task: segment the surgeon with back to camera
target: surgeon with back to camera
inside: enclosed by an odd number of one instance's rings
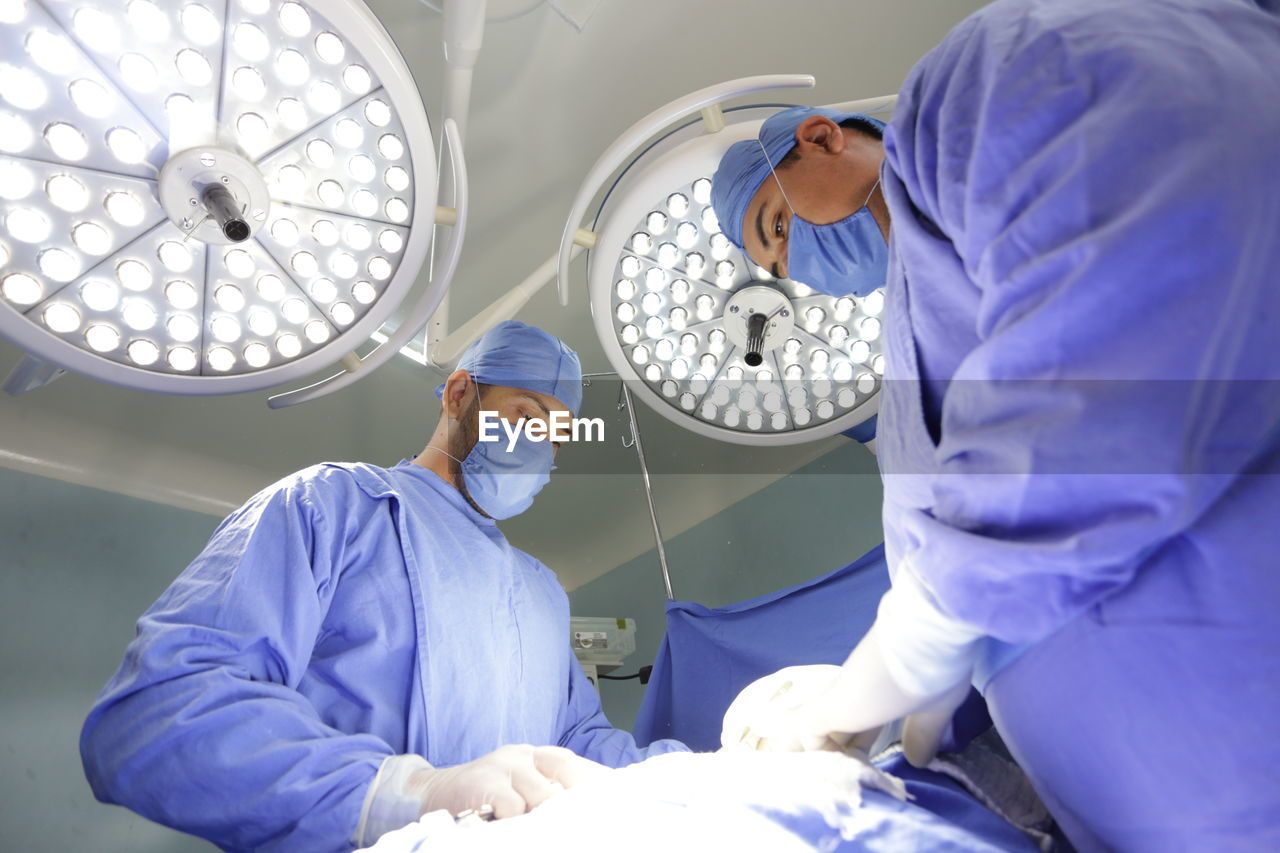
[[[713,205],[727,236],[763,268],[831,294],[865,294],[885,283],[887,368],[877,424],[887,556],[893,581],[873,625],[821,697],[785,714],[762,711],[751,730],[782,741],[820,743],[828,732],[863,734],[905,716],[907,755],[925,763],[970,680],[984,692],[999,731],[1076,847],[1090,851],[1255,851],[1280,849],[1280,618],[1280,335],[1280,100],[1280,18],[1246,0],[1138,2],[1002,0],[966,19],[910,71],[889,126],[871,117],[798,107],[780,112],[725,154],[714,179]]]
[[[84,726],[80,749],[95,796],[232,850],[349,851],[438,808],[456,813],[489,804],[499,818],[518,815],[596,772],[685,747],[663,740],[640,750],[628,733],[612,728],[568,644],[568,599],[549,568],[509,544],[494,522],[525,511],[548,479],[559,442],[529,439],[478,441],[480,411],[495,411],[510,425],[577,413],[582,400],[581,368],[576,353],[543,331],[511,320],[490,330],[469,348],[441,388],[442,416],[430,443],[418,457],[387,470],[367,464],[327,463],[304,470],[260,492],[221,524],[202,553],[142,617],[121,667],[96,702]]]

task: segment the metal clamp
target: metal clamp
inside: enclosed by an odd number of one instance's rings
[[[459,813],[455,817],[455,823],[461,826],[471,826],[496,820],[496,816],[493,805],[488,804],[484,804],[474,809],[469,809]]]

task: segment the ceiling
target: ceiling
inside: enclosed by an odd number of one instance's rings
[[[471,188],[469,234],[451,296],[451,325],[457,327],[554,253],[576,187],[601,151],[637,118],[687,92],[723,80],[764,73],[812,73],[818,88],[754,100],[790,98],[815,105],[895,92],[912,64],[980,3],[927,0],[600,0],[557,0],[560,8],[591,12],[581,33],[545,3],[516,19],[489,23],[475,74],[466,148]],[[356,460],[389,465],[422,449],[437,420],[436,372],[399,357],[375,374],[328,398],[279,412],[267,409],[264,392],[220,398],[165,397],[106,386],[70,374],[22,398],[0,398],[0,464],[220,516],[260,487],[319,460]],[[512,541],[553,567],[570,590],[653,547],[634,451],[621,446],[628,432],[625,414],[617,411],[617,382],[597,382],[588,390],[583,416],[606,418],[606,443],[573,447],[561,455],[559,471],[531,511],[502,525]],[[846,442],[840,437],[791,448],[745,448],[719,443],[680,429],[641,405],[639,418],[665,536],[681,532]],[[405,55],[434,123],[440,121],[441,18],[418,0],[373,0],[369,3]],[[579,260],[571,306],[561,309],[552,286],[539,293],[520,315],[577,348],[587,372],[611,370],[592,329]],[[23,355],[9,343],[0,343],[0,370],[7,373]]]

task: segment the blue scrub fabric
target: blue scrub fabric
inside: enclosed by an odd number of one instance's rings
[[[903,803],[879,791],[865,792],[863,807],[873,818],[853,839],[835,849],[842,852],[903,850],[934,851],[1003,851],[1007,853],[1032,853],[1039,849],[1022,831],[980,803],[956,781],[939,772],[912,766],[900,752],[890,758],[877,761],[876,766],[902,780],[912,800]],[[1053,850],[1066,850],[1065,846],[1058,844]]]
[[[808,664],[841,664],[874,621],[880,597],[890,588],[882,545],[852,563],[800,585],[720,608],[709,608],[696,603],[672,601],[666,605],[667,627],[633,731],[639,744],[671,737],[698,751],[719,750],[723,715],[738,693],[750,683],[785,667]],[[981,698],[975,692],[956,714],[946,748],[962,748],[973,737],[992,724]]]
[[[153,820],[208,839],[228,850],[348,851],[366,793],[383,758],[415,752],[437,767],[464,763],[506,744],[559,745],[613,767],[683,747],[666,741],[638,750],[630,734],[612,728],[569,647],[567,598],[550,569],[510,545],[492,521],[473,511],[457,490],[426,469],[404,461],[391,470],[363,464],[324,464],[303,471],[259,493],[221,524],[202,553],[141,618],[123,662],[91,710],[80,738],[87,779],[100,800],[126,806]]]
[[[892,851],[927,851],[931,853],[1039,853],[1039,848],[1022,832],[976,800],[958,784],[939,773],[914,768],[899,756],[877,766],[902,779],[912,799],[904,802],[878,790],[863,790],[857,814],[858,820],[851,837],[833,838],[833,831],[820,819],[807,815],[802,818],[776,812],[763,805],[752,805],[753,810],[767,816],[805,842],[817,853],[888,853]]]
[[[1280,277],[1280,109],[1276,108],[1280,20],[1237,0],[1143,2],[1002,0],[964,21],[909,73],[885,139],[882,185],[893,223],[885,338],[887,369],[876,434],[885,489],[886,550],[891,569],[907,558],[946,612],[1008,645],[1037,644],[993,678],[986,691],[1001,735],[1078,848],[1136,851],[1280,849],[1280,742],[1273,730],[1280,713],[1280,572],[1275,571],[1280,547]]]
[[[635,726],[637,742],[660,737],[675,738],[702,752],[719,749],[722,716],[739,691],[754,680],[788,666],[817,663],[841,663],[874,620],[878,601],[889,586],[883,548],[879,546],[855,562],[809,582],[734,605],[714,609],[687,602],[669,602],[667,609],[668,626]],[[752,806],[815,845],[814,849],[849,851],[915,849],[935,851],[1032,851],[1036,849],[1023,833],[982,804],[953,780],[938,772],[913,768],[898,754],[877,765],[902,779],[914,799],[906,804],[876,790],[863,791],[858,833],[830,849],[828,827],[786,813],[771,813],[765,804]],[[957,713],[943,749],[960,749],[992,724],[980,695],[974,692]]]
[[[857,561],[812,581],[750,600],[716,609],[690,602],[669,601],[666,608],[667,628],[633,729],[637,742],[646,743],[663,738],[676,738],[698,752],[719,750],[723,715],[738,693],[752,681],[786,667],[801,664],[841,664],[874,620],[879,599],[889,588],[882,547],[878,546]]]

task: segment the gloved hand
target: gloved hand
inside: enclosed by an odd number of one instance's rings
[[[493,806],[495,817],[503,818],[524,814],[561,789],[578,786],[610,771],[604,766],[576,755],[567,749],[550,746],[508,745],[462,765],[444,768],[432,767],[422,756],[411,754],[389,756],[383,762],[367,794],[358,825],[352,839],[357,847],[368,847],[384,834],[417,821],[425,813],[443,810],[453,815],[485,805]]]
[[[916,766],[926,766],[935,755],[952,715],[968,693],[972,665],[971,660],[959,680],[928,693],[916,693],[904,688],[892,674],[877,622],[860,642],[822,695],[799,710],[788,724],[793,731],[836,733],[835,741],[870,742],[882,726],[906,717],[901,738],[906,758]]]
[[[817,664],[788,667],[758,679],[742,689],[726,711],[722,722],[721,745],[724,750],[779,751],[839,751],[847,746],[837,739],[829,738],[826,732],[815,733],[801,730],[788,731],[787,721],[792,719],[809,704],[820,698],[839,675],[842,668],[834,665]],[[771,734],[765,738],[757,729],[763,725]]]
[[[749,730],[750,736],[759,739],[757,748],[809,750],[868,746],[882,726],[906,717],[903,733],[904,752],[911,763],[924,767],[934,756],[955,710],[966,698],[980,634],[946,616],[907,567],[900,567],[893,588],[883,597],[876,622],[837,672],[823,678],[825,685],[819,690],[808,687],[809,696],[800,702],[778,696],[754,713],[732,719],[735,732],[725,731],[730,740]]]
[[[497,819],[521,815],[536,807],[558,791],[578,784],[607,769],[564,748],[551,746],[507,745],[465,764],[447,768],[424,768],[414,771],[406,782],[406,792],[420,800],[422,813],[443,809],[455,814],[484,805],[492,806]]]

